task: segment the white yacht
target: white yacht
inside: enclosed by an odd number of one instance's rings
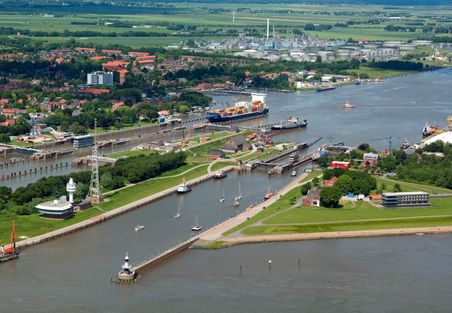
[[[182,183],[182,184],[179,185],[177,189],[177,193],[183,194],[184,193],[190,192],[191,190],[186,184],[184,179]]]

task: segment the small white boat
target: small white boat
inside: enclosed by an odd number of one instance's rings
[[[179,185],[177,189],[177,193],[183,194],[184,193],[190,192],[192,190],[185,184],[185,180],[184,178],[182,184]]]
[[[235,197],[235,201],[237,202],[241,200],[242,196],[241,195],[241,185],[239,180],[238,189],[238,195],[239,196]]]
[[[297,175],[297,171],[295,170],[294,169],[291,173],[291,176],[294,177]]]
[[[225,197],[223,195],[220,199],[220,203],[224,202],[225,201]]]
[[[345,101],[344,105],[343,103],[341,107],[344,109],[348,109],[355,108],[351,103],[347,101],[346,103]]]
[[[236,207],[240,206],[240,202],[236,199],[233,205],[235,207]]]
[[[193,231],[199,231],[203,228],[200,226],[199,227],[198,221],[198,217],[196,216],[195,222],[195,226],[194,226],[190,229]]]
[[[134,227],[135,231],[139,231],[145,228],[144,227],[143,225],[137,225],[136,227],[135,225],[135,229]]]
[[[182,215],[182,211],[180,207],[178,207],[176,214],[174,216],[175,219],[180,217]]]

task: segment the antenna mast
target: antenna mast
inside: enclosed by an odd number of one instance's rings
[[[95,119],[94,130],[94,142],[92,152],[92,158],[91,156],[92,163],[91,178],[89,191],[86,199],[94,203],[99,203],[103,201],[103,198],[101,194],[99,179],[98,156],[98,149],[96,140],[97,130],[97,119]]]

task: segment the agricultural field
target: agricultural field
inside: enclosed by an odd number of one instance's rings
[[[0,14],[0,27],[12,27],[18,30],[28,30],[36,32],[59,32],[63,34],[48,36],[33,34],[32,39],[50,42],[63,42],[73,39],[81,43],[95,43],[103,45],[121,45],[135,48],[156,46],[177,45],[191,37],[196,38],[214,39],[231,37],[227,31],[232,30],[238,31],[253,30],[263,35],[268,17],[277,35],[287,35],[298,29],[325,39],[386,40],[407,40],[419,38],[428,38],[436,34],[432,31],[423,31],[421,26],[431,23],[447,27],[451,25],[452,6],[432,7],[386,7],[374,5],[327,5],[265,4],[265,9],[259,4],[179,3],[172,3],[160,8],[144,7],[118,7],[98,6],[76,7],[50,6],[31,9],[27,12],[20,8],[3,8]],[[65,30],[72,32],[83,32],[87,31],[104,33],[106,36],[76,36],[64,34]],[[405,27],[416,26],[416,31],[388,31],[383,28],[388,25]],[[330,30],[304,30],[305,24],[332,25]],[[170,27],[176,25],[197,26],[196,31],[188,32]],[[124,37],[124,33],[135,31],[149,33],[143,37],[131,36]],[[210,32],[223,29],[225,32],[215,35]],[[232,11],[236,12],[234,21],[232,21]],[[368,22],[374,20],[380,21],[375,24]],[[354,24],[343,26],[349,22]],[[111,36],[107,33],[116,33]],[[442,35],[451,36],[451,33]]]

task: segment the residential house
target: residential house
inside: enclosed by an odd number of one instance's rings
[[[315,206],[319,207],[320,205],[320,189],[316,188],[313,188],[308,191],[307,195],[303,197],[302,202],[303,206]]]
[[[252,146],[244,137],[240,136],[236,136],[229,138],[225,143],[222,148],[223,151],[228,152],[232,152],[234,153],[239,152],[248,151],[252,149]]]
[[[329,180],[323,180],[323,186],[326,187],[330,187],[334,186],[334,185],[337,181],[337,177],[333,177]]]

